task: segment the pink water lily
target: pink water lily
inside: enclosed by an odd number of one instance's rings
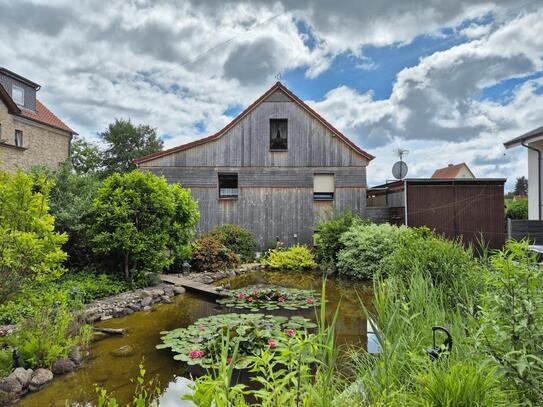
[[[247,301],[251,302],[255,301],[254,300],[251,296],[247,298]]]
[[[242,292],[240,292],[238,296],[239,299],[244,299],[245,297],[244,293]]]
[[[276,348],[277,344],[275,340],[270,338],[267,342],[271,349],[272,349]]]
[[[285,302],[285,298],[282,296],[278,298],[278,302],[283,303]]]
[[[291,329],[288,329],[286,332],[287,336],[291,337],[295,336],[295,330]]]
[[[312,298],[307,298],[306,301],[307,304],[313,304],[314,302]]]
[[[202,351],[192,351],[190,352],[189,353],[189,358],[194,359],[202,357],[205,353]]]

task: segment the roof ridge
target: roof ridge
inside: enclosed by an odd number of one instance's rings
[[[169,155],[176,152],[185,150],[220,138],[274,92],[278,89],[282,91],[295,102],[307,111],[311,115],[321,122],[326,127],[340,138],[344,142],[357,153],[365,157],[366,159],[371,160],[375,157],[362,149],[344,135],[321,116],[313,109],[297,96],[281,82],[277,81],[276,83],[259,97],[225,126],[217,132],[209,136],[165,150],[157,152],[144,156],[135,158],[133,162],[137,164],[161,157]]]

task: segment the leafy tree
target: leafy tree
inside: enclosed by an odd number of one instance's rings
[[[89,142],[82,138],[75,138],[71,146],[71,161],[74,171],[79,174],[98,173],[102,168],[103,157],[102,156],[102,152],[97,145]]]
[[[66,241],[66,236],[54,231],[54,218],[49,214],[48,197],[53,183],[43,174],[25,174],[22,170],[12,175],[0,170],[0,304],[5,303],[23,288],[29,282],[44,282],[59,277],[64,271],[62,264],[66,257],[60,246]]]
[[[99,189],[91,207],[92,224],[90,225],[93,248],[96,253],[109,256],[124,273],[125,277],[131,285],[135,277],[140,280],[145,272],[160,272],[173,263],[177,259],[190,253],[189,241],[194,232],[194,227],[199,217],[196,202],[192,199],[189,191],[176,184],[168,185],[164,177],[158,177],[148,172],[133,171],[125,174],[114,174],[106,179]]]
[[[517,177],[517,178],[514,190],[514,195],[517,196],[527,196],[528,192],[528,180],[523,176],[519,177]]]
[[[132,159],[153,153],[161,150],[163,146],[162,140],[158,137],[155,129],[147,125],[133,125],[130,120],[115,119],[115,122],[109,125],[107,130],[99,135],[106,145],[103,155],[103,163],[106,175],[110,175],[115,172],[124,173],[134,170],[136,167]]]

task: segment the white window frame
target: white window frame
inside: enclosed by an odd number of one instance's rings
[[[25,94],[25,89],[16,85],[12,85],[12,98],[15,103],[20,106],[24,106]],[[16,99],[15,95],[15,91],[20,91],[21,99],[19,100]]]
[[[24,141],[23,140],[23,131],[18,129],[16,129],[15,132],[15,146],[17,147],[21,147],[22,149]]]

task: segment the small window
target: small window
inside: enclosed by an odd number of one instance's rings
[[[12,89],[12,98],[15,103],[20,106],[24,106],[24,89],[13,84]]]
[[[15,146],[19,147],[23,147],[23,131],[19,130],[15,130]]]
[[[218,179],[219,185],[219,199],[228,198],[238,198],[238,174],[228,173],[226,174],[218,174],[219,181]]]
[[[287,150],[288,144],[288,119],[270,119],[270,150],[275,151],[283,151]]]
[[[334,188],[335,190],[334,181],[334,174],[314,174],[314,191],[313,196],[314,200],[334,200]]]

